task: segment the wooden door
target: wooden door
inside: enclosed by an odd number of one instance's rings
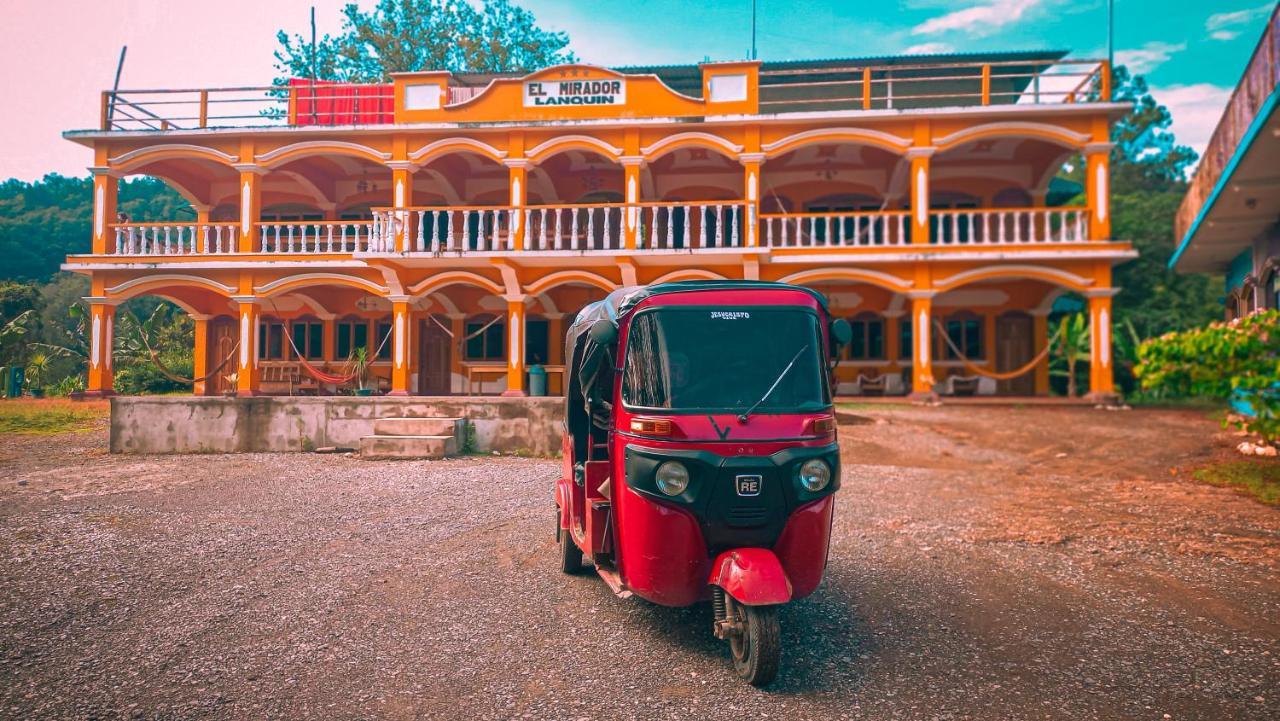
[[[419,343],[419,393],[423,395],[449,395],[451,391],[451,367],[453,338],[434,320],[428,318],[420,322]],[[447,323],[447,319],[440,322]]]
[[[1032,360],[1035,354],[1034,323],[1030,315],[1020,312],[1008,312],[998,317],[996,323],[996,372],[1007,372],[1020,368]],[[1017,377],[998,382],[998,392],[1002,395],[1035,395],[1034,370]]]
[[[219,317],[210,321],[209,330],[209,341],[207,347],[206,366],[211,372],[221,364],[221,368],[206,383],[206,394],[211,395],[224,395],[234,389],[227,375],[236,373],[239,361],[235,358],[228,359],[236,345],[237,339],[237,325],[236,320],[228,317]]]

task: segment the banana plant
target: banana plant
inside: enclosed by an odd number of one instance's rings
[[[1090,337],[1088,324],[1083,313],[1076,313],[1062,318],[1057,348],[1058,356],[1065,368],[1055,368],[1050,371],[1053,375],[1066,377],[1068,398],[1078,396],[1077,368],[1082,361],[1087,361],[1090,355]]]

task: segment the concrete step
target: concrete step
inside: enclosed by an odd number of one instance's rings
[[[463,419],[459,418],[439,417],[394,417],[375,419],[374,424],[374,434],[384,436],[448,436],[461,437]]]
[[[437,459],[456,454],[458,449],[456,437],[450,435],[373,435],[360,438],[360,457],[366,459]]]

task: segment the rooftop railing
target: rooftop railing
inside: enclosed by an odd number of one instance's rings
[[[1106,61],[1045,59],[955,63],[931,63],[762,70],[759,75],[759,108],[762,113],[848,109],[898,109],[1027,104],[1069,104],[1111,99]],[[180,130],[227,127],[394,124],[396,112],[394,84],[347,84],[294,78],[286,85],[210,88],[114,90],[101,93],[101,130]],[[484,95],[486,87],[449,86],[445,107],[462,104]]]
[[[1280,6],[1276,7],[1270,18],[1239,83],[1228,102],[1223,115],[1210,139],[1176,217],[1176,236],[1178,240],[1184,239],[1207,202],[1268,97],[1280,86]]]
[[[872,109],[900,109],[1029,104],[1040,105],[1111,101],[1109,65],[1105,60],[1045,60],[999,61],[982,63],[929,63],[837,68],[766,70],[760,72],[760,106],[762,112],[783,112],[801,110]]]

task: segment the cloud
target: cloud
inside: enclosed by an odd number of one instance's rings
[[[1272,10],[1273,4],[1269,2],[1256,8],[1210,15],[1205,24],[1206,30],[1211,32],[1211,38],[1222,40],[1228,40],[1238,36],[1243,28],[1237,27],[1247,25],[1257,19],[1267,16]],[[1232,34],[1228,37],[1219,37],[1218,33],[1213,32],[1232,28]]]
[[[1030,10],[1041,4],[1042,0],[985,0],[979,4],[929,19],[913,28],[912,34],[932,34],[949,31],[962,31],[972,35],[986,35],[1004,26],[1018,21]]]
[[[1236,31],[1222,30],[1218,30],[1210,33],[1210,38],[1222,41],[1229,41],[1239,36],[1240,32]]]
[[[1193,147],[1198,153],[1202,154],[1223,113],[1232,92],[1232,88],[1205,83],[1185,85],[1174,85],[1150,89],[1153,97],[1169,109],[1172,120],[1172,129],[1179,143]]]
[[[1127,67],[1131,74],[1147,74],[1170,59],[1173,54],[1186,49],[1186,43],[1172,44],[1159,41],[1152,41],[1147,43],[1140,48],[1131,50],[1121,50],[1116,52],[1116,63]]]
[[[950,53],[954,52],[954,47],[948,43],[942,42],[928,42],[910,46],[903,51],[905,55],[921,55]]]

